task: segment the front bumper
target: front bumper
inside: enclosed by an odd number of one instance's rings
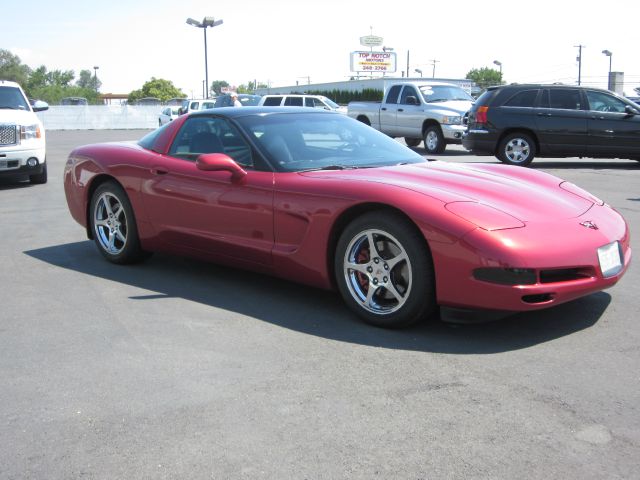
[[[462,138],[466,130],[466,126],[462,125],[447,125],[445,124],[440,126],[447,143],[456,144],[461,143]]]
[[[0,147],[0,175],[13,175],[28,174],[30,175],[42,173],[45,162],[45,147],[26,149],[21,149]]]
[[[484,309],[516,312],[538,310],[563,303],[609,288],[617,283],[629,267],[632,255],[629,230],[622,216],[608,206],[595,206],[578,218],[528,224],[524,227],[501,230],[491,232],[478,228],[468,234],[453,245],[432,245],[436,275],[438,303],[443,306],[467,309]],[[508,285],[479,280],[474,274],[477,268],[532,269],[535,273],[536,282],[519,285]],[[605,277],[601,270],[598,257],[598,248],[619,241],[622,257],[623,268],[613,276]],[[554,277],[553,272],[578,272],[572,279],[565,276]],[[591,230],[580,224],[588,220],[598,225],[600,230]]]

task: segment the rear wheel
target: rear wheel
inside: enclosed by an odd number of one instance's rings
[[[497,156],[500,161],[509,165],[528,166],[534,159],[536,152],[536,147],[532,138],[527,134],[519,132],[515,132],[508,135],[502,140],[498,148]]]
[[[366,214],[356,219],[345,228],[338,242],[334,264],[337,286],[346,304],[367,322],[373,325],[390,328],[406,327],[428,316],[436,308],[433,269],[431,257],[423,238],[409,221],[397,215],[379,211]]]
[[[46,160],[45,162],[42,166],[42,170],[41,173],[32,175],[29,176],[30,183],[35,184],[44,184],[47,182],[48,178],[47,169],[47,165]]]
[[[98,187],[94,193],[90,205],[90,224],[95,242],[101,254],[112,263],[123,264],[133,263],[143,259],[147,256],[140,246],[134,213],[125,191],[120,185],[114,182],[106,182]]]
[[[439,154],[445,151],[446,145],[446,141],[442,132],[438,125],[431,125],[425,130],[424,135],[424,143],[426,151],[430,154]]]
[[[404,139],[407,146],[411,147],[415,147],[419,145],[422,140],[423,139],[418,138],[414,138],[406,137]]]

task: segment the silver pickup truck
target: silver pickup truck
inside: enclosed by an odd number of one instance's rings
[[[425,81],[406,81],[392,85],[386,92],[382,103],[374,102],[349,102],[346,113],[351,117],[363,122],[392,137],[404,137],[408,146],[416,147],[423,140],[427,152],[432,154],[441,153],[445,150],[447,143],[461,143],[461,139],[466,127],[463,123],[463,117],[470,109],[474,99],[458,85]]]

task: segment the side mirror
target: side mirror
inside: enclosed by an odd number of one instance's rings
[[[406,101],[408,105],[419,105],[418,99],[414,96],[407,96]]]
[[[45,102],[40,100],[36,100],[33,105],[33,111],[36,112],[47,110],[49,109],[49,105]]]
[[[247,172],[230,157],[225,154],[219,153],[211,153],[209,154],[203,154],[197,157],[196,165],[199,170],[206,171],[229,171],[233,180],[238,180],[247,175]]]
[[[637,115],[639,114],[638,110],[633,107],[629,105],[626,105],[625,108],[625,113],[629,114],[630,115]]]

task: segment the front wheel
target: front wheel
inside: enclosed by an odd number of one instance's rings
[[[435,299],[433,265],[427,245],[421,235],[409,221],[397,215],[383,212],[371,212],[356,219],[346,227],[339,239],[334,260],[334,269],[338,288],[347,305],[367,322],[380,327],[397,328],[409,326],[428,316],[436,307]]]
[[[501,141],[498,149],[497,156],[500,161],[506,164],[520,166],[528,166],[534,159],[536,152],[536,147],[532,138],[526,134],[517,132],[508,135]]]
[[[437,125],[430,125],[424,132],[424,143],[427,153],[432,154],[439,154],[445,151],[446,145],[446,141],[440,127]]]
[[[90,224],[95,242],[101,254],[112,263],[123,264],[133,263],[141,260],[146,256],[140,245],[134,213],[125,191],[121,186],[114,182],[106,182],[98,187],[92,197],[90,207]]]
[[[46,160],[45,162],[42,166],[42,171],[38,174],[30,175],[29,178],[31,184],[43,184],[47,183],[48,177],[47,169],[47,165]]]

